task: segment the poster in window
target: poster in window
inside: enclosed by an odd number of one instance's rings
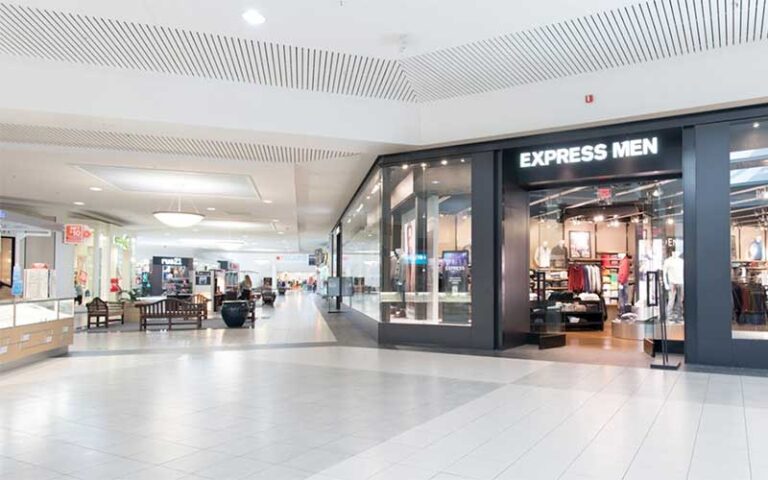
[[[590,232],[584,231],[569,231],[569,246],[570,258],[576,259],[581,258],[592,258],[591,243],[591,236]]]

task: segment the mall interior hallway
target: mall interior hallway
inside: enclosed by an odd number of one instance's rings
[[[0,374],[0,477],[11,479],[307,479],[322,480],[517,479],[768,479],[768,378],[691,372],[667,372],[638,368],[353,347],[335,343],[310,296],[289,296],[260,330],[181,332],[80,334],[71,355]],[[285,331],[295,332],[295,342]]]

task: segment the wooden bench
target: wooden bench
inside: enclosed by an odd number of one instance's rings
[[[138,305],[140,318],[140,330],[147,330],[147,327],[153,325],[162,325],[171,330],[173,325],[195,325],[197,329],[202,328],[202,322],[208,307],[204,304],[197,304],[176,299],[168,298],[156,302],[141,304]]]
[[[106,302],[98,297],[96,297],[91,302],[86,305],[87,311],[87,329],[90,329],[93,323],[97,328],[101,326],[102,319],[103,319],[104,327],[109,328],[109,322],[119,322],[124,325],[124,308],[122,303],[118,302]]]
[[[208,302],[210,301],[207,297],[202,294],[196,294],[191,297],[191,303],[196,304],[201,304],[205,306],[203,320],[208,320]]]

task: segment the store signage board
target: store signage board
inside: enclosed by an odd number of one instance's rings
[[[329,277],[327,280],[327,296],[332,297],[336,297],[341,296],[341,279],[338,277]]]
[[[193,258],[175,257],[153,257],[152,262],[153,265],[166,266],[174,267],[175,266],[184,266],[192,269],[193,263]]]
[[[83,243],[84,239],[84,232],[86,228],[84,225],[76,224],[66,224],[64,227],[64,243],[71,245],[77,245]]]
[[[533,186],[551,183],[572,183],[581,181],[602,180],[623,177],[672,175],[680,174],[682,165],[682,136],[681,129],[670,129],[659,131],[593,138],[561,143],[530,146],[507,150],[503,153],[505,164],[512,163],[515,169],[517,181],[521,186]]]

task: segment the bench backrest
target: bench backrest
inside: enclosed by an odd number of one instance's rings
[[[205,304],[197,304],[172,298],[168,298],[151,303],[139,305],[140,316],[146,318],[157,318],[178,317],[197,316],[205,312]]]
[[[108,307],[107,303],[98,297],[95,297],[91,302],[86,305],[88,313],[91,314],[104,314],[108,312]]]

